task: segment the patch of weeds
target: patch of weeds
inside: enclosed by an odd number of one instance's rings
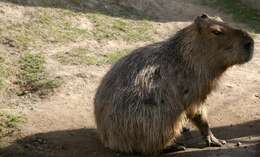
[[[27,48],[35,43],[35,41],[38,41],[38,39],[33,36],[34,35],[30,33],[35,33],[31,31],[34,31],[29,29],[31,28],[24,28],[21,24],[20,26],[21,26],[23,27],[18,28],[17,33],[14,33],[15,37],[14,38],[16,42],[18,48],[22,48],[27,49]]]
[[[120,59],[121,58],[128,54],[130,50],[128,49],[125,49],[121,50],[108,53],[105,55],[106,59],[106,63],[114,63]]]
[[[149,21],[150,17],[146,16],[145,13],[130,6],[121,5],[121,3],[116,0],[96,0],[95,2],[81,1],[86,7],[84,10],[84,6],[82,10],[87,18],[95,25],[95,29],[92,31],[93,37],[97,40],[123,40],[128,42],[145,41],[150,41],[153,39],[152,37],[155,30],[151,21]]]
[[[6,31],[0,36],[4,39],[7,39],[11,41],[12,41],[12,47],[24,49],[26,49],[28,46],[33,45],[33,42],[38,40],[36,39],[38,38],[34,38],[34,33],[32,29],[30,30],[29,26],[26,25],[28,24],[10,24],[12,25],[7,25],[5,26],[7,27],[2,29]]]
[[[2,21],[5,22],[5,25],[1,25],[0,28],[0,40],[1,44],[2,44],[9,47],[14,48],[19,48],[24,46],[25,44],[26,46],[29,39],[29,38],[30,37],[26,36],[26,32],[24,31],[23,24],[13,23],[12,23],[8,21]]]
[[[96,54],[87,49],[83,48],[75,48],[67,52],[58,54],[56,57],[57,57],[58,61],[62,62],[61,63],[66,65],[67,64],[77,65],[81,64],[92,65],[96,65],[101,64],[103,59]]]
[[[50,13],[46,10],[39,12],[39,14],[35,17],[38,19],[36,19],[38,26],[40,30],[39,34],[41,34],[43,38],[59,42],[76,41],[83,38],[88,36],[90,34],[89,33],[86,29],[82,29],[74,27],[73,26],[70,20],[72,18],[78,14],[76,14],[70,11],[58,9],[56,12]],[[47,38],[49,37],[51,37],[52,38]]]
[[[3,137],[10,136],[14,133],[19,130],[18,128],[18,124],[22,122],[24,122],[24,118],[23,118],[20,116],[9,114],[2,112],[0,112],[0,138]]]
[[[32,14],[29,20],[18,23],[1,26],[1,30],[5,31],[1,34],[2,38],[6,38],[12,41],[12,47],[15,47],[23,49],[27,49],[30,47],[36,48],[40,48],[45,45],[49,43],[57,43],[57,42],[61,43],[74,42],[88,37],[90,34],[88,30],[75,27],[72,23],[70,19],[74,17],[74,13],[70,11],[59,9],[54,9],[50,10],[45,8],[43,9],[38,9],[30,14]]]
[[[117,17],[108,16],[103,14],[95,13],[89,13],[86,15],[95,25],[95,29],[92,33],[95,39],[98,40],[105,40],[103,39],[110,40],[124,40],[128,42],[144,41],[148,41],[152,40],[153,30],[154,30],[152,25],[150,21],[144,20],[140,20],[138,21],[129,19],[125,19]]]
[[[97,40],[124,40],[128,42],[144,41],[148,41],[152,40],[154,29],[151,21],[146,19],[150,19],[129,6],[129,8],[118,4],[109,0],[85,1],[80,1],[79,4],[72,3],[72,1],[65,3],[58,0],[53,1],[49,0],[40,0],[36,2],[32,1],[23,1],[13,0],[17,3],[44,6],[51,6],[51,8],[38,8],[29,12],[23,20],[15,22],[6,21],[5,25],[0,26],[1,38],[3,39],[7,38],[9,40],[7,44],[13,47],[25,50],[33,48],[39,50],[43,47],[53,43],[59,43],[64,44],[70,42],[75,42],[90,38]],[[81,27],[81,24],[84,25],[84,18],[90,21],[91,28]],[[83,21],[77,21],[77,18],[83,19]]]
[[[58,60],[59,61],[63,64],[67,64],[78,65],[82,64],[87,65],[96,65],[111,64],[115,62],[122,57],[128,53],[130,51],[127,49],[125,49],[117,51],[111,52],[104,54],[98,54],[94,52],[84,48],[77,48],[70,50],[71,51],[65,53],[61,53],[56,56]]]
[[[0,54],[0,91],[3,87],[4,89],[5,83],[5,82],[7,78],[9,75],[9,73],[8,66],[6,65],[4,57],[3,58]]]
[[[259,32],[260,30],[260,11],[249,7],[238,0],[200,0],[202,4],[207,5],[211,7],[216,8],[216,7],[222,10],[226,13],[231,14],[236,21],[245,23],[249,25],[254,31]]]
[[[129,5],[123,5],[117,0],[97,0],[93,1],[96,3],[91,2],[91,0],[87,0],[83,1],[81,0],[81,4],[82,4],[87,7],[83,7],[83,11],[97,12],[111,16],[116,17],[121,17],[129,19],[133,19],[137,20],[148,19],[148,18],[143,11],[134,8]],[[73,1],[77,1],[79,0],[75,0]]]
[[[48,74],[46,73],[44,63],[45,65],[45,59],[43,55],[39,54],[32,54],[28,53],[23,56],[19,62],[20,70],[18,75],[18,79],[17,83],[21,86],[22,91],[21,95],[26,93],[27,92],[31,92],[31,93],[35,92],[39,92],[41,94],[46,94],[56,88],[60,86],[62,82],[58,79],[50,79],[48,78]]]
[[[6,74],[4,74],[5,72],[5,68],[0,64],[0,89],[2,89],[4,85],[5,77],[4,75]],[[4,72],[3,74],[2,72],[3,72]]]

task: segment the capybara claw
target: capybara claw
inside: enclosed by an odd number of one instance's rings
[[[209,135],[208,137],[207,135],[206,142],[207,146],[210,147],[220,147],[226,144],[227,142],[224,140],[217,139],[214,135]]]

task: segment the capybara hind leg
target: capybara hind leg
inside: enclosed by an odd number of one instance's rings
[[[200,130],[201,134],[206,142],[207,146],[217,147],[221,147],[222,145],[226,144],[226,141],[224,140],[217,139],[213,134],[210,129],[209,126],[207,118],[206,113],[202,112],[197,113],[193,114],[193,116],[189,117],[190,119],[199,130]]]

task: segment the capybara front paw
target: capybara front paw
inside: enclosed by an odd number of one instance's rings
[[[221,146],[226,144],[226,141],[224,140],[217,139],[212,133],[210,136],[209,134],[206,138],[206,142],[207,146],[212,147],[221,147]]]

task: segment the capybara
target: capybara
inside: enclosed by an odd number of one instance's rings
[[[199,130],[206,142],[207,146],[220,146],[226,143],[224,140],[219,140],[214,136],[209,127],[205,105],[203,103],[207,97],[214,88],[221,75],[231,66],[246,63],[252,58],[254,46],[254,42],[250,35],[244,31],[232,27],[220,20],[210,17],[205,13],[195,19],[193,23],[178,32],[172,37],[164,41],[153,44],[134,50],[133,52],[119,60],[108,72],[103,79],[97,91],[94,102],[94,109],[98,135],[105,146],[116,151],[128,153],[155,154],[160,153],[174,145],[186,119],[191,121]]]

